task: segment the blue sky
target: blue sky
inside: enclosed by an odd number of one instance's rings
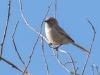
[[[88,18],[94,26],[96,30],[96,35],[92,50],[89,59],[84,75],[88,75],[92,74],[92,70],[91,65],[93,61],[100,69],[100,63],[99,59],[100,53],[100,40],[99,42],[100,34],[100,2],[99,0],[93,1],[95,0],[73,0],[75,1],[67,0],[58,0],[57,3],[57,13],[56,17],[58,21],[60,26],[73,38],[75,42],[88,50],[89,50],[93,35],[93,31],[90,25],[87,21],[86,18]],[[29,56],[32,50],[32,48],[38,36],[38,35],[27,26],[26,25],[23,20],[20,13],[20,9],[18,0],[12,0],[11,3],[11,14],[9,22],[7,34],[4,45],[3,52],[3,57],[13,63],[19,67],[19,68],[24,69],[24,66],[20,61],[14,49],[14,47],[12,41],[12,34],[17,21],[19,21],[19,24],[16,31],[15,38],[15,42],[18,50],[22,58],[27,65],[29,57]],[[54,16],[54,0],[22,0],[23,12],[24,15],[30,25],[34,28],[38,30],[40,29],[40,25],[42,21],[45,16],[46,12],[48,8],[48,6],[52,1],[52,4],[49,12],[47,17]],[[30,64],[28,68],[29,71],[31,75],[46,75],[46,68],[44,62],[44,60],[42,54],[41,40],[39,39],[38,43],[37,44]],[[53,54],[51,49],[45,41],[44,43],[44,48],[45,54],[47,61],[49,69],[50,75],[71,75],[59,64],[54,56],[50,56]],[[65,45],[60,47],[60,49],[62,49],[68,52],[72,55],[74,61],[76,61],[75,65],[79,68],[77,73],[81,74],[87,55],[74,46],[69,44],[70,45]],[[9,0],[1,0],[0,3],[0,43],[2,42],[2,38],[4,33],[5,24],[6,24],[7,15],[8,5],[7,7],[8,1]],[[17,70],[13,68],[9,65],[2,61],[0,61],[0,75],[21,75],[22,73]],[[59,56],[62,62],[64,63],[70,61],[67,55],[63,54],[64,53],[59,53]],[[72,71],[72,67],[71,64],[68,64],[69,69]],[[44,24],[42,28],[42,29],[44,33]],[[97,74],[96,69],[95,71],[95,75]]]

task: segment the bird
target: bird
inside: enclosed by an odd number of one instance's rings
[[[45,33],[48,40],[51,44],[58,45],[60,46],[63,45],[71,44],[77,47],[84,52],[89,55],[90,53],[90,52],[79,45],[75,43],[75,42],[64,30],[60,27],[58,22],[57,19],[52,17],[49,17],[45,19]]]

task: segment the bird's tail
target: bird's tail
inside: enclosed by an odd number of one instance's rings
[[[77,47],[79,48],[84,52],[89,55],[90,53],[90,52],[79,45],[73,42],[72,44]]]

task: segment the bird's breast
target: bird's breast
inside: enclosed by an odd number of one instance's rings
[[[67,37],[61,35],[54,27],[52,28],[45,27],[45,31],[47,39],[52,43],[57,45],[66,44],[67,43],[66,40],[63,40]],[[64,44],[64,42],[65,42],[65,43]]]

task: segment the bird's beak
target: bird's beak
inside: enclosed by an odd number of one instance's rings
[[[44,22],[48,22],[46,19]]]
[[[46,20],[43,22],[48,22]]]

